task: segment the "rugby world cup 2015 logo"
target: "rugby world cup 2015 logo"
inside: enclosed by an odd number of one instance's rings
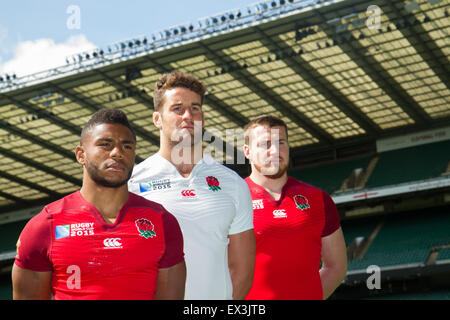
[[[308,203],[308,202],[307,198],[301,195],[295,195],[294,198],[293,198],[297,208],[303,211],[310,208],[310,206]]]
[[[152,238],[157,235],[156,234],[154,231],[154,225],[148,220],[144,218],[142,218],[135,221],[135,224],[139,232],[139,236],[141,236],[145,238],[145,239]]]
[[[221,190],[221,189],[219,185],[220,184],[217,178],[213,176],[208,176],[207,178],[206,176],[206,181],[210,190],[215,191]]]

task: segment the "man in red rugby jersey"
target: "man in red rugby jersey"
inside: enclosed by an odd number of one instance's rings
[[[253,286],[245,299],[325,299],[329,297],[345,277],[347,266],[346,248],[336,207],[329,195],[319,189],[288,176],[289,152],[287,126],[281,119],[271,116],[260,116],[253,120],[244,128],[246,141],[243,154],[250,160],[252,171],[246,181],[251,191],[254,215],[254,229],[256,237],[256,259]]]
[[[160,205],[129,192],[127,185],[135,160],[136,136],[123,112],[116,109],[101,109],[93,115],[82,131],[80,144],[75,150],[76,159],[83,167],[83,184],[80,190],[46,206],[40,213],[29,221],[20,235],[12,275],[14,299],[113,299],[183,299],[186,274],[181,230],[175,218]]]

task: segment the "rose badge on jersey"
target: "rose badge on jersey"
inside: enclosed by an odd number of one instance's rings
[[[308,202],[307,198],[301,195],[295,195],[293,198],[295,203],[296,203],[297,208],[303,211],[310,208],[310,206],[308,203]]]
[[[135,224],[140,234],[138,235],[144,237],[147,239],[150,237],[151,238],[152,238],[157,235],[156,234],[154,231],[154,225],[148,220],[144,218],[142,218],[135,221]]]
[[[217,178],[213,176],[209,176],[205,178],[208,185],[209,189],[215,192],[216,191],[221,190],[221,189],[219,185],[220,184]]]

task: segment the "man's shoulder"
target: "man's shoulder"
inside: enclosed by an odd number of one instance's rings
[[[147,208],[155,211],[164,212],[165,210],[162,205],[154,201],[145,198],[132,192],[129,192],[129,196],[128,205],[131,207]]]
[[[132,178],[137,177],[145,173],[147,176],[149,170],[153,169],[154,171],[159,166],[155,166],[159,161],[160,160],[157,154],[154,154],[138,164],[135,165],[133,169]]]
[[[322,188],[307,183],[297,179],[291,176],[288,176],[287,187],[289,189],[299,189],[307,191],[311,193],[319,193],[321,194],[325,192],[321,189]]]
[[[50,203],[45,206],[41,212],[41,213],[45,212],[50,215],[61,212],[65,209],[76,208],[83,204],[83,200],[81,196],[79,189],[78,191],[72,193],[60,199]]]
[[[213,158],[211,156],[205,155],[204,157],[203,164],[206,170],[204,172],[213,174],[214,173],[218,175],[229,177],[231,179],[235,181],[244,182],[244,180],[238,173],[222,164],[218,162]]]
[[[40,212],[32,217],[27,223],[34,228],[46,228],[47,224],[56,216],[54,215],[64,211],[64,209],[68,209],[74,207],[79,207],[79,200],[80,202],[79,195],[79,191],[75,192],[55,201],[48,204],[44,206]]]

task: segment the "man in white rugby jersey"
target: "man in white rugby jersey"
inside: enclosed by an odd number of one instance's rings
[[[191,75],[180,72],[173,72],[161,76],[155,87],[153,122],[160,131],[160,151],[134,167],[133,175],[129,182],[130,191],[149,199],[160,203],[177,218],[183,233],[185,257],[187,271],[185,299],[207,300],[212,299],[244,299],[252,286],[255,257],[255,238],[253,228],[253,214],[251,197],[247,184],[237,173],[217,162],[202,152],[202,131],[204,123],[202,104],[206,88],[200,81]]]

